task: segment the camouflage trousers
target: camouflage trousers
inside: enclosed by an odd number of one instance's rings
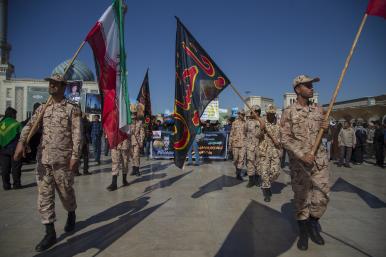
[[[260,168],[262,180],[262,188],[271,188],[271,183],[277,179],[279,177],[280,173],[280,164],[281,164],[280,160],[280,156],[276,157],[265,156],[261,156],[260,159]]]
[[[134,146],[131,146],[131,153],[130,157],[131,155],[130,161],[132,165],[132,166],[139,167],[140,165],[140,147],[136,145],[132,145]]]
[[[130,158],[130,150],[128,149],[111,149],[112,165],[112,175],[119,175],[119,171],[120,172],[123,174],[127,174],[129,169],[129,166],[128,166]]]
[[[234,165],[237,169],[242,169],[244,165],[245,157],[245,147],[233,147],[232,150]]]
[[[55,222],[56,218],[55,211],[55,188],[58,193],[60,199],[66,211],[73,211],[77,208],[75,194],[73,187],[74,180],[74,176],[73,172],[68,170],[68,165],[64,164],[58,164],[50,165],[42,164],[38,162],[36,169],[36,173],[38,192],[38,210],[40,214],[42,223],[46,224]]]
[[[326,211],[329,200],[329,193],[330,189],[329,182],[329,173],[328,164],[317,167],[315,164],[311,170],[297,165],[291,165],[291,161],[290,163],[292,188],[294,192],[295,215],[297,220],[304,220],[312,216],[316,218],[321,218],[325,211]]]
[[[246,153],[247,163],[247,172],[248,176],[259,175],[260,175],[259,152],[257,147],[254,149],[247,149]]]

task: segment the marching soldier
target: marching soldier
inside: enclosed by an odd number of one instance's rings
[[[130,157],[130,137],[119,143],[116,147],[111,149],[112,165],[112,182],[107,188],[108,191],[113,191],[117,190],[117,178],[120,172],[122,173],[122,184],[123,186],[127,186],[129,184],[127,180],[128,168],[128,164]]]
[[[249,179],[247,186],[248,188],[255,185],[260,186],[260,175],[259,152],[259,143],[261,138],[263,134],[264,125],[260,118],[261,110],[259,105],[253,105],[250,114],[247,118],[245,129],[246,139],[246,146],[247,168],[247,172]],[[258,119],[253,115],[252,111],[257,115]]]
[[[38,190],[38,209],[41,216],[41,220],[46,229],[46,235],[36,247],[36,251],[43,251],[55,244],[57,240],[54,225],[56,219],[55,212],[55,188],[64,207],[68,212],[67,221],[64,230],[69,232],[74,230],[76,217],[75,213],[76,205],[75,193],[73,188],[74,178],[74,173],[78,167],[81,149],[81,112],[79,107],[64,98],[64,94],[66,82],[61,74],[54,74],[49,78],[44,79],[50,82],[48,90],[53,100],[52,104],[49,105],[43,114],[42,122],[38,126],[42,128],[42,138],[38,148],[36,174]],[[23,129],[21,135],[14,157],[18,161],[25,153],[27,137],[38,117],[43,109],[43,104],[37,110],[30,120]]]
[[[236,178],[239,180],[243,180],[241,175],[241,171],[244,165],[245,157],[245,143],[246,139],[245,130],[245,111],[241,109],[238,113],[238,118],[233,122],[229,138],[229,147],[232,152],[234,163],[234,165],[236,169]]]
[[[280,158],[282,150],[280,144],[280,128],[278,124],[276,124],[276,109],[273,105],[269,105],[266,111],[266,116],[265,131],[264,138],[260,144],[260,163],[261,167],[262,189],[264,197],[264,201],[269,202],[272,195],[271,189],[271,183],[279,177],[280,173]]]
[[[294,91],[297,95],[297,101],[284,110],[281,120],[281,141],[284,147],[288,152],[290,160],[290,164],[292,187],[294,195],[295,210],[299,228],[299,239],[297,245],[300,250],[308,250],[308,236],[310,236],[311,240],[320,245],[324,245],[324,241],[319,233],[318,226],[318,221],[322,216],[326,210],[329,199],[329,177],[328,156],[325,147],[321,143],[315,156],[311,151],[320,128],[328,129],[328,122],[324,122],[323,117],[323,109],[310,101],[313,96],[313,82],[319,82],[319,78],[312,78],[305,75],[300,75],[294,79],[293,84]]]
[[[132,123],[130,126],[130,136],[131,140],[130,149],[130,160],[132,167],[132,175],[140,176],[141,174],[140,169],[139,171],[140,163],[140,155],[141,149],[143,146],[144,139],[145,137],[145,133],[143,124],[141,120],[140,121],[138,115],[138,110],[140,105],[136,105],[132,104],[130,107],[132,114]]]

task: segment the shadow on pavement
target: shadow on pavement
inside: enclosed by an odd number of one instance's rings
[[[22,189],[33,187],[37,186],[37,183],[35,182],[33,182],[28,184],[22,185]]]
[[[236,256],[251,257],[257,256],[272,257],[278,256],[287,251],[291,248],[297,237],[297,233],[291,220],[295,220],[289,216],[291,216],[291,204],[287,203],[282,206],[282,212],[277,211],[259,203],[251,199],[251,201],[239,218],[230,232],[224,241],[220,249],[214,257],[232,257]]]
[[[168,162],[168,163],[161,164],[161,162],[157,162],[157,163],[147,165],[143,167],[142,168],[141,170],[143,174],[153,173],[156,172],[161,171],[165,169],[166,169],[173,164],[172,162]]]
[[[129,182],[128,186],[138,183],[148,181],[150,181],[154,179],[160,179],[166,177],[167,175],[166,173],[162,173],[160,174],[154,174],[144,175],[135,179],[134,180]]]
[[[149,193],[159,188],[163,188],[171,186],[173,184],[184,177],[192,172],[192,170],[190,171],[185,173],[168,179],[163,180],[155,184],[148,187],[144,190],[145,193]]]
[[[92,256],[95,256],[100,253],[109,246],[147,217],[168,201],[169,200],[146,209],[143,208],[149,204],[149,197],[142,197],[136,200],[123,202],[83,221],[77,223],[77,231],[81,230],[93,224],[108,220],[120,216],[118,219],[110,223],[75,236],[69,239],[65,242],[50,249],[45,252],[35,255],[37,257],[59,256],[64,257],[74,256],[94,248],[99,250]],[[63,240],[65,236],[58,239]]]
[[[332,187],[330,191],[337,192],[347,192],[359,194],[357,195],[361,198],[362,198],[370,208],[386,208],[386,203],[384,202],[376,196],[368,192],[363,190],[356,186],[339,177]]]
[[[271,190],[272,194],[280,194],[282,191],[287,185],[283,183],[279,182],[273,182],[271,185]]]
[[[198,192],[193,193],[191,197],[194,198],[198,198],[208,193],[221,190],[225,187],[232,187],[237,185],[244,182],[236,179],[236,178],[229,176],[225,175],[223,175],[219,177],[200,187]]]

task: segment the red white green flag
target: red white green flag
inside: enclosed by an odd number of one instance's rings
[[[386,0],[370,0],[366,11],[367,14],[370,15],[382,17],[385,19],[386,19]]]
[[[126,55],[124,45],[124,12],[126,7],[121,0],[115,0],[111,6],[109,6],[95,25],[87,35],[86,40],[90,45],[93,51],[96,62],[99,87],[103,99],[102,122],[104,130],[109,142],[110,147],[113,148],[127,137],[128,128],[131,121],[130,105],[127,85],[126,62]]]

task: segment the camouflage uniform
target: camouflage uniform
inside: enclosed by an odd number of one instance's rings
[[[246,122],[242,119],[238,118],[233,122],[229,138],[229,144],[232,150],[233,158],[235,167],[238,169],[242,169],[244,165],[245,157],[245,137],[246,139],[245,130],[245,126]]]
[[[260,154],[260,168],[262,180],[262,188],[271,188],[271,182],[275,181],[279,177],[280,173],[280,158],[282,150],[281,148],[277,148],[274,144],[270,136],[269,136],[265,132],[264,137],[259,146]],[[274,138],[278,141],[280,141],[280,129],[279,125],[270,123],[266,120],[266,131]]]
[[[131,159],[130,158],[131,165],[135,167],[139,167],[140,165],[140,149],[142,148],[145,135],[144,127],[141,120],[133,119],[132,123],[130,126],[130,131],[131,143],[130,147],[131,151],[130,155]]]
[[[69,170],[69,166],[70,159],[79,160],[81,151],[81,114],[80,107],[64,99],[60,102],[49,105],[43,115],[42,123],[38,125],[42,128],[42,138],[38,148],[36,173],[38,188],[38,209],[43,224],[53,223],[55,220],[55,187],[58,193],[64,207],[68,212],[75,211],[77,206],[73,186],[74,181],[73,172]],[[37,119],[43,108],[42,104],[23,129],[21,135],[19,142],[25,143],[30,130]]]
[[[118,176],[120,171],[121,171],[123,175],[128,173],[128,164],[131,157],[130,152],[130,141],[129,139],[125,139],[125,140],[118,144],[115,148],[111,149],[112,165],[112,175],[114,176]]]
[[[315,104],[304,107],[296,102],[284,110],[281,120],[281,141],[284,147],[288,152],[290,160],[290,168],[291,172],[292,188],[294,192],[294,199],[296,211],[296,218],[299,220],[306,220],[311,216],[316,218],[320,218],[326,210],[329,199],[329,173],[327,152],[323,144],[320,145],[315,156],[315,161],[312,166],[308,166],[300,160],[301,157],[310,152],[314,143],[323,119],[323,109]]]
[[[262,134],[259,121],[257,120],[252,116],[251,116],[247,119],[245,127],[246,139],[246,146],[247,168],[247,172],[248,176],[260,175],[259,158],[259,141]]]

